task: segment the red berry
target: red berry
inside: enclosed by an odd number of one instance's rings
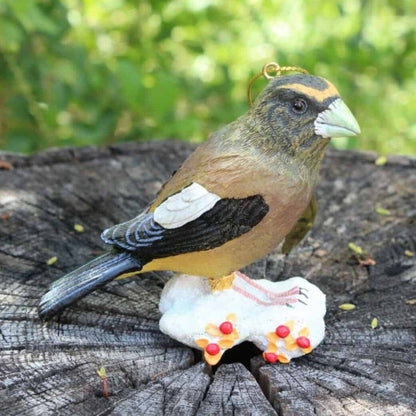
[[[220,348],[218,344],[214,343],[209,343],[206,347],[205,349],[208,354],[211,355],[215,355],[219,353],[220,352]]]
[[[280,337],[280,338],[284,338],[288,336],[290,334],[290,330],[288,326],[284,325],[281,325],[277,327],[275,331],[276,335]]]
[[[296,341],[297,345],[301,348],[309,348],[311,344],[310,345],[310,340],[308,338],[304,336],[301,336],[296,339]]]
[[[220,324],[219,329],[223,334],[231,334],[233,330],[233,324],[231,322],[227,321],[224,322]]]
[[[278,355],[274,353],[270,352],[265,352],[264,355],[264,359],[269,362],[272,363],[276,362],[278,358]]]

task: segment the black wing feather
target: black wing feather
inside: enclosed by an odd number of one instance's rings
[[[154,221],[153,214],[146,212],[129,221],[110,228],[103,232],[102,239],[107,243],[131,251],[137,251],[140,255],[150,259],[160,258],[189,252],[213,249],[249,231],[262,220],[267,213],[269,208],[262,196],[256,195],[241,199],[229,198],[219,200],[213,207],[198,218],[180,227],[172,229],[166,229]]]

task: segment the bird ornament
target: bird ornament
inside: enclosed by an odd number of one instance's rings
[[[359,125],[333,84],[298,67],[283,67],[271,62],[249,84],[249,110],[236,120],[216,131],[192,153],[164,185],[151,203],[134,218],[108,228],[100,236],[109,247],[106,252],[54,282],[40,301],[39,314],[41,319],[47,320],[78,300],[115,279],[151,271],[170,270],[181,274],[163,290],[160,308],[162,312],[161,329],[173,337],[204,351],[204,356],[210,364],[216,364],[225,350],[246,339],[251,340],[264,350],[263,355],[268,362],[288,362],[294,355],[290,351],[310,352],[323,338],[324,294],[304,279],[296,280],[291,287],[278,288],[280,282],[256,281],[239,272],[241,268],[265,256],[282,243],[282,252],[287,253],[300,241],[310,228],[316,213],[314,192],[321,160],[331,138],[354,136],[360,133]],[[272,316],[265,328],[249,329],[248,318],[240,319],[250,305],[254,306],[250,316]],[[270,82],[251,104],[251,85],[261,75]],[[310,322],[315,297],[318,303],[316,324]],[[204,319],[189,328],[189,317],[196,314]],[[209,310],[216,314],[211,320],[201,305],[208,298]],[[169,313],[173,314],[176,324],[169,323]],[[178,325],[178,313],[185,324]],[[279,307],[286,312],[289,304],[290,313],[281,313]],[[183,328],[176,334],[172,327]],[[275,323],[276,314],[283,318]],[[311,298],[308,293],[317,293]],[[298,316],[294,311],[299,306]]]

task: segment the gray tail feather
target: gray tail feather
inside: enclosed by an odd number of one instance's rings
[[[71,304],[100,287],[113,280],[118,276],[128,271],[141,270],[142,266],[139,260],[132,257],[131,253],[110,251],[104,254],[59,279],[52,284],[48,292],[41,298],[38,311],[41,319],[46,320],[52,317]]]

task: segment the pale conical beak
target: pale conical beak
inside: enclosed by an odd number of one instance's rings
[[[354,116],[341,98],[338,98],[328,106],[328,108],[320,113],[315,121],[315,132],[316,134],[326,138],[333,138],[350,136],[354,136],[361,133],[360,128]]]

